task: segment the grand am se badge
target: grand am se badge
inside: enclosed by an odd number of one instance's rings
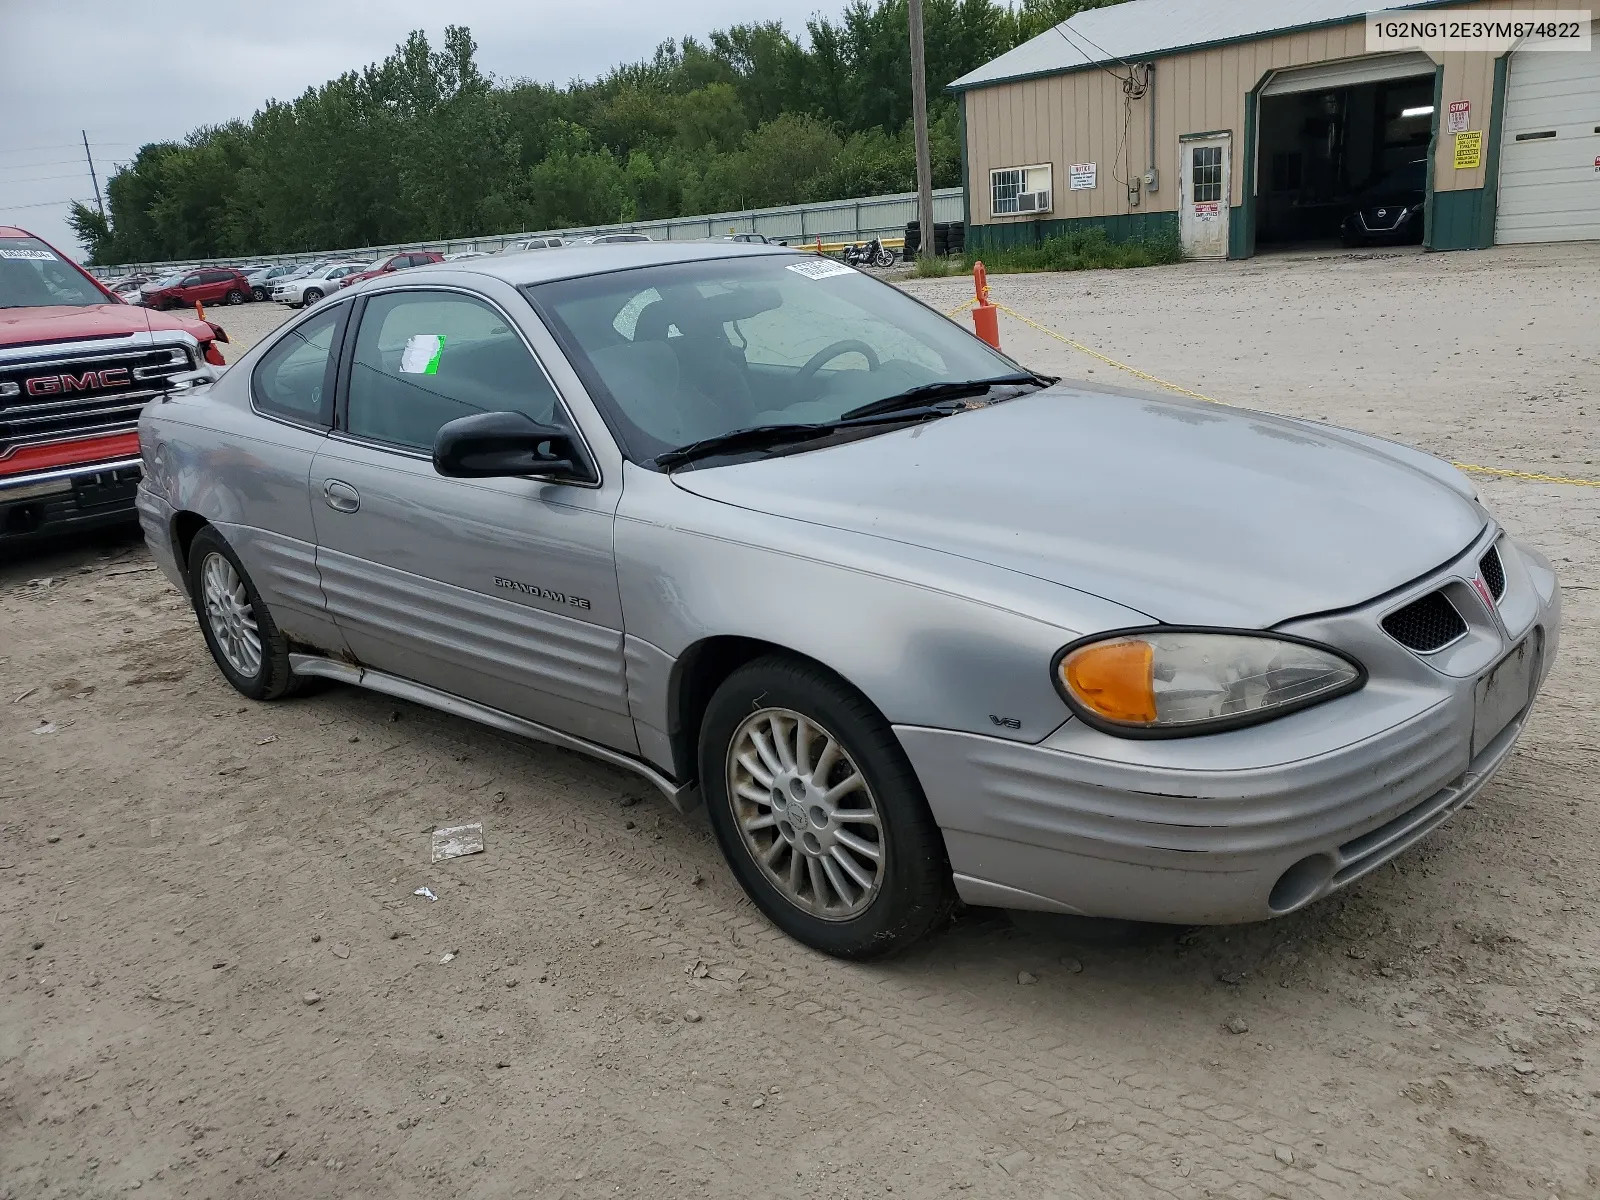
[[[493,585],[498,589],[506,589],[555,603],[568,605],[587,610],[592,606],[588,599],[502,577],[495,576]]]

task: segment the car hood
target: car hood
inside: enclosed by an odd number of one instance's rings
[[[1168,623],[1266,628],[1296,617],[1356,605],[1407,583],[1457,555],[1482,529],[1486,519],[1455,470],[1417,451],[1330,427],[1216,405],[1059,385],[1009,402],[849,443],[740,464],[676,472],[677,486],[704,498],[793,519],[913,544],[1086,591]]]
[[[215,336],[210,327],[194,319],[187,319],[120,302],[110,302],[87,306],[58,306],[0,309],[0,349],[23,345],[120,337],[153,330],[185,330],[200,340],[210,340]]]

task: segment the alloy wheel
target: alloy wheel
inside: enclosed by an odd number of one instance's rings
[[[764,875],[791,904],[814,917],[830,921],[848,921],[865,911],[881,892],[888,858],[881,809],[866,778],[838,738],[810,718],[786,708],[765,708],[752,713],[737,728],[727,750],[727,787],[734,815],[747,850]]]
[[[256,618],[244,584],[231,562],[223,554],[212,551],[202,563],[203,599],[208,625],[223,656],[233,669],[247,679],[254,679],[262,669],[262,642]]]

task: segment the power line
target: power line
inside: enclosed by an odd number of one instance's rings
[[[0,184],[26,184],[72,178],[81,178],[78,172],[45,177],[35,177],[23,179],[17,179],[7,178],[0,180]]]
[[[75,198],[68,198],[59,200],[20,205],[0,206],[0,211],[14,211],[34,208],[67,205],[77,202]]]
[[[78,142],[21,148],[0,149],[0,154],[14,154],[43,152],[64,149],[77,149]],[[141,143],[97,143],[97,145],[122,147],[140,145]]]
[[[1119,63],[1124,67],[1132,70],[1131,65],[1118,56],[1106,50],[1081,30],[1073,29],[1073,36],[1079,38],[1101,53],[1105,58]],[[1082,10],[1073,16],[1079,15],[1083,12],[1093,10]],[[1069,18],[1069,22],[1061,22],[1062,26],[1068,24],[1072,18]],[[1061,26],[1057,26],[1058,32]]]
[[[7,164],[5,169],[9,171],[16,170],[24,170],[50,166],[71,164],[81,162],[80,158],[75,157],[64,160],[51,160],[40,162],[24,164]]]

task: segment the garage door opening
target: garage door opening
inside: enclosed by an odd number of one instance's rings
[[[1324,66],[1278,76],[1262,89],[1259,99],[1255,209],[1256,242],[1261,250],[1384,243],[1420,243],[1424,240],[1429,148],[1436,122],[1433,63],[1425,59],[1331,69]],[[1397,77],[1361,79],[1360,74],[1412,71]]]

